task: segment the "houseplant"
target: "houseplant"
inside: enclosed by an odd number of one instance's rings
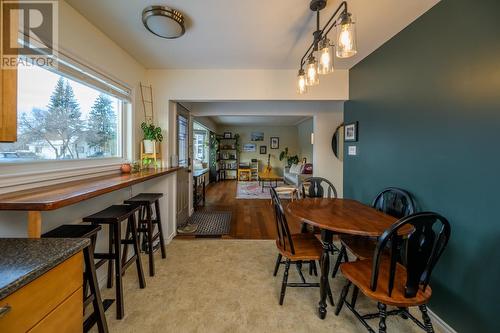
[[[160,142],[163,140],[163,136],[160,131],[162,131],[160,127],[156,127],[153,123],[148,125],[145,121],[141,124],[141,128],[143,131],[144,136],[143,138],[144,148],[144,152],[149,154],[154,152],[154,146],[156,142]]]
[[[299,159],[297,155],[289,155],[289,150],[287,146],[283,151],[281,151],[279,158],[280,161],[285,160],[286,160],[287,164],[288,168],[289,167],[293,164],[297,164],[299,161]]]

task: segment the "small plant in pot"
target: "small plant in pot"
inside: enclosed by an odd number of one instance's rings
[[[299,160],[298,156],[296,155],[291,156],[289,153],[288,147],[286,147],[280,154],[279,159],[280,161],[285,160],[286,160],[288,168],[289,167],[293,164],[298,164]]]
[[[141,129],[143,130],[144,136],[143,140],[144,146],[144,152],[150,154],[154,152],[154,147],[157,141],[158,142],[162,142],[163,138],[163,136],[161,133],[161,128],[157,127],[153,124],[149,124],[149,125],[145,122],[144,121],[141,125]]]

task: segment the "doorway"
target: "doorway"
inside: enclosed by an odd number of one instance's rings
[[[189,216],[189,195],[190,189],[189,178],[190,170],[189,135],[189,111],[180,104],[177,104],[177,142],[178,164],[181,169],[177,171],[177,225],[181,225],[185,223]]]

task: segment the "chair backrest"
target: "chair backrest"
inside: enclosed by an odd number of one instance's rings
[[[405,190],[393,187],[389,187],[380,192],[375,198],[372,203],[372,207],[389,215],[393,216],[397,218],[402,218],[409,215],[416,213],[416,206],[414,201],[411,195]]]
[[[275,189],[271,187],[270,191],[275,212],[276,223],[277,231],[277,240],[280,246],[285,250],[290,252],[291,254],[295,254],[294,246],[290,231],[283,208],[281,201]]]
[[[407,277],[405,289],[405,297],[410,298],[415,297],[421,285],[425,289],[429,283],[430,278],[432,271],[445,248],[450,237],[451,231],[450,225],[446,218],[436,213],[428,212],[414,214],[403,218],[398,221],[389,228],[380,236],[374,253],[371,280],[371,288],[374,292],[377,288],[378,278],[381,260],[385,247],[390,243],[391,252],[390,259],[388,290],[389,297],[391,295],[393,287],[397,262],[400,254],[399,250],[399,246],[402,242],[400,230],[404,227],[411,227],[411,232],[407,235],[404,244],[405,249],[404,253],[407,273]]]
[[[307,197],[312,198],[323,198],[325,195],[325,187],[327,191],[327,198],[337,198],[337,191],[333,184],[328,180],[324,178],[320,177],[311,177],[304,180],[301,185],[302,189],[302,196],[303,198]],[[307,191],[305,190],[307,186]]]

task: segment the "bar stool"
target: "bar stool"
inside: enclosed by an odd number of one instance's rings
[[[107,333],[108,330],[105,312],[115,300],[105,300],[102,302],[96,274],[96,270],[93,253],[95,249],[97,234],[101,229],[100,225],[94,225],[74,224],[72,225],[62,225],[42,235],[43,238],[89,238],[91,242],[90,246],[86,247],[83,251],[85,264],[83,294],[84,300],[84,309],[92,302],[94,312],[87,318],[83,324],[83,331],[87,332],[97,323],[99,333]]]
[[[116,313],[117,319],[122,319],[124,315],[123,289],[122,276],[127,268],[135,261],[137,270],[140,288],[143,289],[146,285],[139,253],[138,239],[135,214],[140,208],[128,205],[113,205],[97,213],[83,218],[83,222],[89,222],[94,225],[105,224],[109,225],[109,245],[107,253],[94,253],[94,257],[99,260],[96,264],[97,268],[108,262],[108,288],[112,288],[113,261],[115,267],[115,271]],[[134,254],[128,261],[124,255],[122,264],[121,244],[132,244],[134,249]],[[127,230],[125,239],[121,239],[121,223],[127,220]]]
[[[147,250],[149,257],[149,272],[150,276],[154,276],[155,272],[154,263],[154,248],[153,244],[159,237],[159,242],[162,258],[166,258],[166,254],[164,238],[162,228],[159,203],[159,199],[164,196],[162,193],[141,193],[125,201],[123,203],[142,208],[139,215],[139,226],[138,231],[143,234],[143,241],[146,240],[147,246]],[[154,235],[154,225],[156,224],[158,228],[158,232]],[[153,220],[153,212],[152,205],[154,205],[155,217]]]

